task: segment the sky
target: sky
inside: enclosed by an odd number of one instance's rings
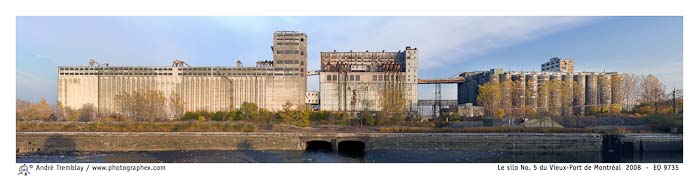
[[[169,66],[173,59],[182,59],[192,66],[234,66],[237,59],[245,66],[254,66],[257,60],[272,60],[272,32],[280,30],[292,30],[305,32],[308,36],[308,70],[319,70],[320,51],[344,51],[397,51],[409,46],[419,48],[419,78],[447,78],[465,71],[481,71],[493,68],[521,71],[540,71],[539,65],[554,57],[575,59],[575,71],[601,71],[656,75],[668,89],[683,87],[683,17],[677,17],[500,17],[495,16],[481,17],[133,17],[61,17],[21,16],[16,18],[16,94],[18,99],[37,101],[43,98],[54,104],[57,98],[57,66],[86,65],[90,58],[115,66]],[[419,85],[419,99],[434,99],[434,85]],[[442,99],[456,99],[456,85],[442,85]],[[319,90],[318,77],[309,77],[309,90]]]

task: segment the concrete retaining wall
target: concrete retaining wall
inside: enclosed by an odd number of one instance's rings
[[[548,134],[526,133],[486,133],[482,134],[470,133],[314,133],[310,134],[290,133],[259,132],[247,133],[209,132],[107,132],[16,132],[16,147],[19,154],[67,152],[74,151],[99,152],[126,151],[157,151],[180,150],[305,150],[306,142],[317,140],[331,142],[335,148],[341,141],[359,141],[364,142],[367,150],[392,149],[409,149],[413,150],[426,149],[471,150],[508,151],[602,151],[602,134]]]

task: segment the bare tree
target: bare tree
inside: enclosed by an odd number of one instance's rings
[[[642,84],[642,100],[647,103],[653,103],[655,107],[655,113],[659,112],[658,111],[658,102],[659,102],[665,98],[665,92],[664,88],[665,88],[664,84],[659,81],[656,77],[650,74],[643,79]]]
[[[97,109],[96,108],[93,104],[89,103],[85,103],[87,104],[83,104],[83,106],[78,110],[79,114],[79,120],[82,121],[91,121],[96,117],[96,113]]]
[[[175,119],[177,119],[181,117],[181,116],[184,112],[184,102],[178,92],[173,91],[170,95],[169,100],[169,107],[170,107]]]
[[[165,97],[161,91],[155,90],[135,90],[130,93],[124,92],[115,96],[115,98],[120,109],[120,113],[124,114],[137,120],[148,121],[160,120],[164,118],[166,113],[162,108],[166,105],[166,101]]]
[[[640,85],[639,86],[640,77],[637,75],[630,73],[624,73],[623,76],[623,81],[622,90],[624,98],[623,101],[624,106],[623,109],[626,110],[630,110],[632,107],[632,102],[634,102],[638,100]]]
[[[65,109],[64,105],[59,101],[57,101],[55,106],[54,107],[54,111],[57,121],[64,121],[66,116]]]

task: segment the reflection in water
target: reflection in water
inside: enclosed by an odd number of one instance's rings
[[[648,152],[617,156],[617,159],[607,159],[599,152],[504,152],[482,151],[434,150],[372,150],[356,152],[336,152],[320,149],[322,150],[294,151],[259,151],[251,150],[229,151],[170,151],[148,152],[122,152],[88,153],[57,154],[45,155],[22,155],[16,156],[16,162],[21,163],[151,163],[283,163],[359,163],[363,162],[372,163],[590,163],[611,162],[634,163],[662,163],[666,162],[675,163],[682,163],[682,152]]]

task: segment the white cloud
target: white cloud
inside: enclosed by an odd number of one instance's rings
[[[505,47],[588,23],[594,19],[589,17],[391,17],[389,18],[363,18],[349,19],[345,21],[324,23],[313,29],[318,29],[321,33],[312,33],[317,38],[323,38],[323,46],[333,47],[339,50],[386,50],[395,51],[407,46],[417,47],[420,51],[420,69],[429,69],[441,67],[474,57],[488,52],[493,49]]]

